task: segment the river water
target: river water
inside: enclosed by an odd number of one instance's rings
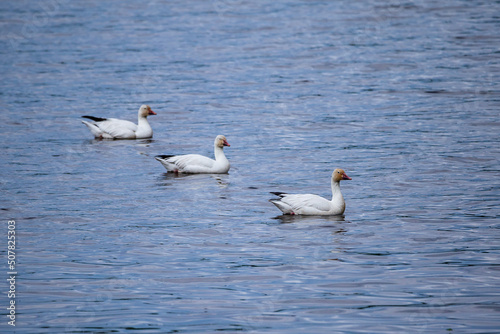
[[[462,0],[260,1],[232,0],[196,1],[113,1],[25,0],[0,2],[0,101],[2,254],[1,332],[27,333],[209,333],[213,332],[294,333],[491,333],[500,331],[500,3],[496,1]],[[344,217],[283,217],[269,201],[274,190],[330,196],[330,174],[339,166],[353,179],[341,184],[347,207]],[[155,134],[152,140],[122,141],[95,141],[80,120],[81,114],[135,120],[139,105],[147,102],[158,115],[149,118]],[[212,156],[213,138],[224,133],[231,146],[224,149],[232,165],[228,175],[169,176],[154,156],[160,154],[198,153]],[[7,324],[7,223],[16,220],[16,327]]]

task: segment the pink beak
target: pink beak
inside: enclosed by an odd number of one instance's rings
[[[224,146],[230,146],[230,145],[225,139],[223,145]]]
[[[342,178],[344,180],[352,180],[352,178],[351,178],[345,173],[343,173]]]
[[[149,111],[148,115],[157,115],[153,110],[149,109]]]

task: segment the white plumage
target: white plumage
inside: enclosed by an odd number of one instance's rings
[[[331,201],[317,195],[311,194],[289,194],[277,192],[272,192],[272,194],[277,195],[279,199],[271,199],[270,202],[277,206],[284,214],[297,215],[340,215],[344,213],[345,209],[345,202],[342,194],[340,190],[340,180],[352,180],[342,169],[336,169],[332,174],[331,182],[332,194],[332,199]]]
[[[223,151],[223,146],[230,146],[225,137],[226,136],[220,135],[215,138],[214,145],[214,152],[215,160],[198,154],[176,155],[159,155],[155,157],[169,172],[180,173],[200,173],[223,174],[228,172],[230,168],[230,164]]]
[[[126,120],[122,120],[114,118],[102,118],[91,116],[81,116],[95,122],[82,121],[89,129],[96,139],[140,139],[151,138],[153,135],[153,131],[147,120],[147,115],[157,115],[148,105],[142,105],[138,112],[138,124]]]

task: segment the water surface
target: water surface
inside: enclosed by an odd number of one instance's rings
[[[197,332],[318,333],[494,333],[500,328],[500,250],[499,87],[500,3],[491,1],[278,1],[119,1],[6,1],[0,4],[0,68],[1,190],[4,233],[9,219],[16,219],[18,260],[17,333],[193,333]],[[283,217],[269,201],[270,191],[305,192],[329,197],[331,172],[341,166],[353,180],[341,183],[347,207],[344,217]],[[214,137],[224,133],[232,146],[224,149],[232,165],[229,175],[170,176],[153,157],[158,154],[197,153],[211,156]],[[154,139],[133,141],[94,141],[78,117],[85,114],[135,120],[138,107],[147,102],[158,115],[150,117]],[[2,331],[13,331],[2,319]],[[3,292],[0,301],[6,307],[8,299]]]

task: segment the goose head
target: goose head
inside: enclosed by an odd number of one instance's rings
[[[222,135],[218,135],[215,139],[214,145],[217,147],[222,148],[225,146],[230,146],[230,145],[227,141],[226,137]]]
[[[139,110],[139,117],[143,117],[145,118],[149,115],[157,115],[151,108],[150,106],[146,105],[142,105]]]
[[[342,180],[352,180],[345,172],[343,169],[335,169],[332,175],[332,181],[336,182],[340,182]]]

